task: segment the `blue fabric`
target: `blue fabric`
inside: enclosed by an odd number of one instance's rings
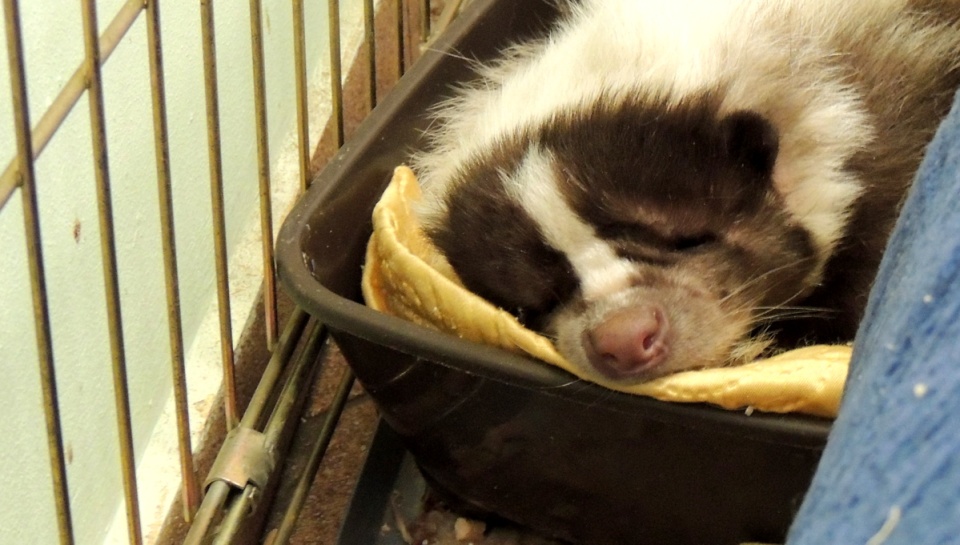
[[[930,147],[891,239],[858,334],[842,406],[811,488],[790,531],[788,545],[844,545],[848,544],[921,545],[960,544],[960,94]],[[877,535],[886,523],[885,540]]]

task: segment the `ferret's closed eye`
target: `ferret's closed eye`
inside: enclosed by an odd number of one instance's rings
[[[718,242],[718,237],[712,233],[697,234],[699,235],[679,237],[672,240],[672,250],[676,252],[688,253],[706,249]]]

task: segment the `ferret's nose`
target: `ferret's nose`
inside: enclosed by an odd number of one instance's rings
[[[582,340],[586,354],[593,367],[606,377],[613,379],[633,378],[648,373],[665,360],[670,349],[666,340],[669,327],[664,311],[658,304],[640,304],[615,312],[593,328],[585,332]]]

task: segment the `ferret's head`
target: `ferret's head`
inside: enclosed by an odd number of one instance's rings
[[[556,116],[532,129],[519,130],[463,162],[431,208],[421,214],[428,232],[470,290],[516,315],[523,323],[554,338],[562,354],[589,375],[622,382],[639,382],[688,368],[722,365],[755,355],[765,345],[756,335],[776,310],[807,293],[818,280],[822,259],[809,233],[785,209],[784,200],[771,182],[779,148],[778,132],[766,118],[750,110],[721,113],[707,101],[694,101],[691,106],[624,105]]]

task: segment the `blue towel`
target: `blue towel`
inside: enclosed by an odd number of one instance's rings
[[[787,545],[921,545],[960,544],[960,94],[931,144],[892,236],[855,343],[853,359],[841,409],[811,487],[790,532]]]

